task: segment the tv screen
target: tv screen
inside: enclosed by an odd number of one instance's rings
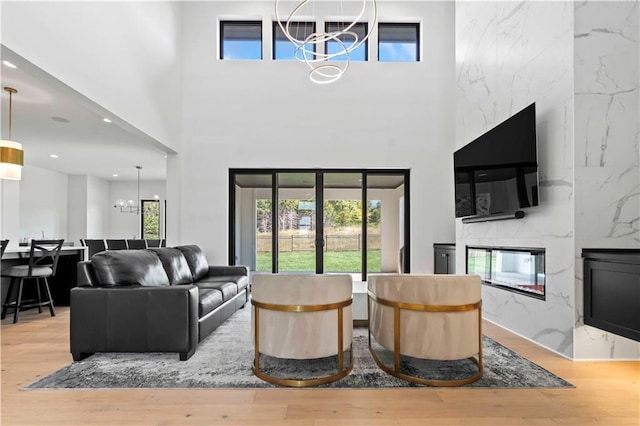
[[[482,216],[511,213],[524,208],[538,205],[538,174],[535,107],[535,102],[493,128],[454,153],[455,195],[455,217]]]

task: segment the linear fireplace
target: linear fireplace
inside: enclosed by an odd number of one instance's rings
[[[480,275],[484,284],[544,300],[545,296],[545,249],[541,248],[466,246],[466,273]]]

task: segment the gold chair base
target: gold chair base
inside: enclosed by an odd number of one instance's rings
[[[483,375],[483,369],[479,362],[479,360],[473,357],[468,358],[478,367],[478,372],[471,376],[455,380],[449,380],[431,379],[409,375],[396,370],[387,366],[382,363],[372,347],[369,345],[369,350],[374,360],[378,366],[380,368],[387,373],[398,378],[414,383],[418,384],[441,387],[448,387],[463,386],[474,382],[480,379]],[[440,361],[444,363],[448,361]]]
[[[350,364],[343,370],[335,374],[311,379],[288,379],[276,377],[268,374],[255,367],[255,362],[252,368],[252,370],[255,376],[269,383],[281,386],[294,387],[307,387],[316,386],[336,381],[350,374],[353,368],[353,354],[350,350]]]
[[[342,301],[328,304],[306,305],[282,305],[260,302],[253,299],[251,302],[254,308],[254,361],[252,367],[252,371],[256,376],[265,381],[277,385],[293,387],[306,387],[315,386],[336,381],[348,375],[352,371],[353,365],[353,347],[351,343],[347,349],[349,352],[349,365],[344,366],[343,323],[343,309],[352,304],[352,299]],[[312,379],[288,379],[271,376],[260,369],[259,357],[260,337],[259,329],[260,319],[260,309],[275,311],[295,313],[306,312],[315,312],[332,310],[336,310],[337,318],[337,328],[336,332],[338,353],[337,354],[337,373]]]
[[[392,351],[394,356],[394,367],[390,368],[382,363],[372,347],[372,338],[371,327],[368,331],[369,350],[376,363],[382,370],[391,375],[407,381],[419,384],[444,387],[445,386],[462,386],[475,382],[483,376],[482,341],[482,335],[481,331],[482,317],[481,308],[482,304],[481,300],[475,303],[460,305],[428,305],[412,303],[399,302],[378,297],[370,291],[368,293],[368,317],[371,318],[371,304],[376,303],[393,308],[394,316],[394,347]],[[478,372],[469,377],[455,380],[444,380],[423,378],[406,374],[400,372],[401,342],[401,310],[417,311],[422,312],[466,312],[476,310],[478,314],[478,325],[477,346],[478,348],[477,359],[473,357],[468,358],[478,367]],[[446,364],[447,360],[437,360]]]

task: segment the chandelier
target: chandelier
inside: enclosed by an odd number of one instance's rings
[[[275,0],[275,14],[277,23],[285,36],[295,45],[295,57],[298,61],[305,62],[310,68],[309,78],[313,82],[319,84],[328,84],[336,81],[348,70],[350,62],[350,54],[367,41],[376,25],[377,19],[377,9],[376,0],[362,0],[346,2],[352,4],[360,4],[360,9],[356,17],[345,22],[339,30],[330,32],[317,31],[303,38],[299,38],[295,32],[295,22],[302,22],[301,15],[307,5],[312,4],[321,0],[302,0],[288,14],[285,20],[281,19],[280,10],[280,0]],[[370,15],[368,30],[364,37],[360,38],[353,28],[364,17],[368,10]],[[333,53],[323,52],[318,52],[315,47],[331,41],[336,42],[340,48]],[[339,13],[344,16],[343,2],[340,2]],[[329,62],[343,55],[345,60]]]
[[[118,199],[115,203],[114,208],[119,208],[120,212],[127,213],[134,213],[139,215],[143,210],[142,206],[138,205],[137,202],[140,202],[140,173],[143,166],[134,166],[137,170],[137,201],[131,200]],[[159,197],[155,196],[153,197],[157,199]]]
[[[4,87],[4,90],[9,93],[9,108],[8,131],[9,135],[8,140],[0,140],[0,178],[11,180],[20,180],[24,160],[24,152],[20,143],[12,141],[12,95],[18,92],[16,89],[9,87]]]

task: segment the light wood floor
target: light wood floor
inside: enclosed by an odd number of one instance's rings
[[[51,318],[48,313],[24,312],[21,322],[13,326],[9,319],[2,321],[1,336],[2,391],[1,396],[2,425],[118,425],[188,425],[192,424],[336,426],[415,425],[639,425],[640,362],[572,362],[547,351],[500,328],[485,322],[483,331],[491,337],[574,384],[576,389],[529,389],[525,390],[487,389],[437,389],[431,388],[372,390],[286,389],[204,390],[65,390],[24,391],[20,389],[38,378],[70,363],[68,326],[69,322],[69,308],[59,308],[57,317]]]

